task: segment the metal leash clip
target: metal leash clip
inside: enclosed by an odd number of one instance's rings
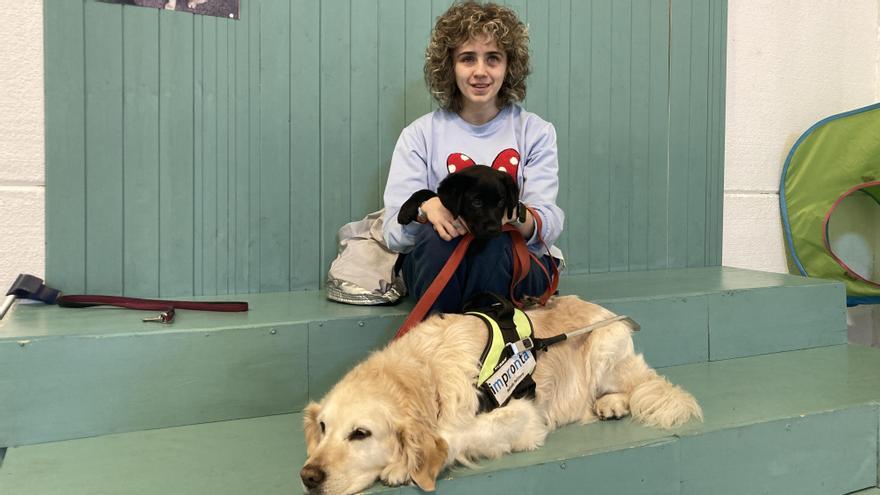
[[[525,339],[515,342],[508,343],[507,346],[513,351],[513,355],[517,355],[528,350],[532,349],[534,346],[534,342],[531,337],[526,337]]]
[[[152,322],[164,324],[169,324],[173,322],[175,314],[174,307],[154,317],[149,317],[143,318],[142,322]]]

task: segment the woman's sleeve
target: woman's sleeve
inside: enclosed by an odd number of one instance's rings
[[[555,127],[548,123],[537,131],[532,139],[527,138],[530,142],[523,172],[523,186],[521,194],[521,201],[538,212],[541,218],[542,224],[541,235],[548,246],[553,246],[562,232],[565,214],[556,204],[559,187],[558,170],[558,157]],[[535,233],[528,241],[529,246],[539,246],[541,242],[538,237],[538,232],[535,228]]]
[[[426,153],[426,143],[423,135],[416,126],[411,126],[404,129],[398,140],[393,153],[387,182],[384,193],[384,202],[383,235],[386,245],[392,250],[403,253],[409,252],[415,244],[415,235],[423,225],[415,222],[405,225],[400,225],[397,220],[398,213],[403,203],[416,191],[428,188],[428,175]]]

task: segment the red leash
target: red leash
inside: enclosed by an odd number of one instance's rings
[[[95,295],[63,295],[57,298],[57,304],[62,307],[79,308],[98,306],[112,306],[138,310],[153,311],[160,311],[159,316],[142,319],[147,322],[172,323],[175,315],[175,309],[182,309],[219,312],[243,312],[248,311],[248,302],[226,301],[212,302],[202,301],[185,301],[145,299],[117,296]]]
[[[511,300],[516,307],[523,308],[523,303],[515,298],[514,294],[516,286],[529,274],[531,261],[535,260],[544,272],[548,279],[548,288],[539,299],[539,304],[544,305],[557,290],[559,281],[559,273],[555,262],[551,255],[552,276],[535,255],[530,252],[519,230],[506,223],[502,228],[502,232],[507,232],[511,237],[513,260],[513,274],[509,294]],[[462,238],[437,276],[412,310],[395,335],[394,339],[400,338],[424,319],[428,311],[444,288],[464,257],[467,250],[474,237],[472,233],[467,233]],[[535,221],[535,226],[540,240],[550,254],[548,249],[541,236],[541,220],[534,210],[528,207]]]

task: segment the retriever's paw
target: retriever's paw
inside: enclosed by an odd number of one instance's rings
[[[390,486],[400,486],[409,482],[409,475],[404,465],[391,465],[393,466],[388,466],[381,472],[379,477],[382,482]]]
[[[629,405],[629,398],[627,394],[619,393],[610,393],[599,398],[596,402],[594,407],[596,415],[601,419],[605,420],[612,419],[619,419],[630,414]]]

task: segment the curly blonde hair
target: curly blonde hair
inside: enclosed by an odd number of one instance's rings
[[[528,43],[529,37],[526,25],[521,22],[514,11],[507,7],[492,3],[480,4],[473,1],[453,4],[436,22],[426,52],[424,70],[426,82],[433,97],[443,109],[458,113],[462,108],[462,96],[455,79],[453,54],[456,48],[472,39],[488,36],[505,52],[507,60],[506,74],[498,95],[499,107],[523,100],[526,95],[526,79],[530,72]]]

